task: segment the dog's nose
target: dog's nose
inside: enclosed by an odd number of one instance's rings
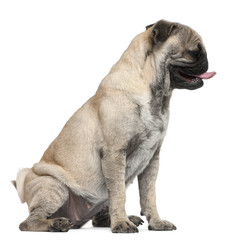
[[[190,68],[190,71],[192,71],[194,75],[198,75],[204,73],[208,70],[208,61],[206,57],[202,59],[199,64],[197,64],[194,68]]]
[[[199,66],[200,68],[198,72],[198,74],[201,73],[199,74],[206,72],[208,69],[208,61],[206,57]]]

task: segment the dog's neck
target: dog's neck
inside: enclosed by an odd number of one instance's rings
[[[157,116],[164,114],[169,111],[169,105],[172,94],[172,91],[170,90],[167,95],[167,93],[164,89],[162,82],[160,83],[153,84],[150,86],[151,92],[151,99],[150,104],[152,115]]]
[[[171,94],[170,86],[169,81],[169,72],[166,66],[166,59],[158,58],[153,54],[152,49],[152,44],[150,38],[150,29],[136,36],[132,41],[128,47],[124,52],[118,62],[111,68],[110,72],[103,80],[100,86],[108,88],[112,88],[138,94],[146,94],[151,95],[156,97],[156,101],[160,103],[163,106],[161,102],[165,99],[170,98]],[[170,104],[164,104],[165,106]]]

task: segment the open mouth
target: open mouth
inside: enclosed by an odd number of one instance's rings
[[[216,75],[216,72],[206,72],[198,75],[194,75],[188,74],[181,70],[179,70],[175,72],[175,76],[176,74],[177,76],[185,81],[192,82],[194,83],[199,81],[203,79],[209,79]]]
[[[172,67],[171,70],[171,77],[172,81],[171,83],[173,88],[178,88],[182,89],[183,88],[187,89],[192,90],[202,87],[204,83],[203,84],[203,80],[209,79],[215,76],[216,74],[216,72],[205,72],[199,73],[201,72],[200,69],[195,70],[199,74],[195,74],[195,71],[194,69],[186,71],[186,69],[181,67]],[[203,69],[204,71],[207,70],[207,67]]]

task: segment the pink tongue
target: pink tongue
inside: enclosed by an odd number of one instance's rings
[[[216,75],[216,72],[208,72],[198,75],[196,75],[194,76],[202,79],[209,79]]]

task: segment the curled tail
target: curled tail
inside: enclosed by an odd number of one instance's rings
[[[12,181],[12,183],[15,187],[18,193],[20,199],[23,204],[25,201],[24,190],[24,186],[26,175],[28,174],[31,169],[29,168],[25,168],[20,170],[19,171],[17,175],[16,181]]]

